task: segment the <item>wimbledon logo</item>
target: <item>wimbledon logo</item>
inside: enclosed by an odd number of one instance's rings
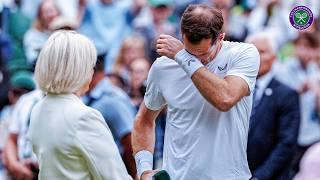
[[[289,17],[291,25],[295,28],[301,30],[307,29],[313,22],[313,14],[311,10],[308,7],[304,6],[297,6],[290,12],[290,16]]]

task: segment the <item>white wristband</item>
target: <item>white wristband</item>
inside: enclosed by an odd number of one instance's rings
[[[152,170],[153,166],[153,154],[151,152],[144,150],[137,152],[136,154],[134,158],[135,158],[136,165],[137,167],[137,171],[138,179],[140,179],[143,172],[144,172],[148,170]]]
[[[179,65],[183,68],[186,73],[191,77],[195,71],[196,71],[200,68],[205,66],[197,59],[197,58],[190,54],[184,49],[182,49],[176,54],[175,59]]]

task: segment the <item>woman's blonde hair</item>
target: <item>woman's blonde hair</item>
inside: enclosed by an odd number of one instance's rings
[[[60,30],[52,34],[44,45],[40,52],[36,65],[35,72],[35,78],[41,90],[47,93],[53,94],[74,93],[79,91],[91,80],[93,73],[93,69],[96,63],[97,52],[95,46],[88,38],[73,31]]]

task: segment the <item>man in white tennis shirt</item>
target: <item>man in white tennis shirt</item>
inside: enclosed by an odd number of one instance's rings
[[[163,169],[167,170],[172,180],[248,180],[251,176],[248,166],[246,154],[247,138],[252,102],[253,91],[259,66],[259,55],[257,49],[250,44],[223,41],[224,33],[222,33],[223,19],[220,11],[205,5],[191,5],[185,10],[181,20],[181,30],[184,44],[169,35],[161,35],[157,42],[157,52],[162,56],[155,61],[149,73],[146,93],[135,122],[133,134],[133,147],[139,178],[146,179],[156,173],[152,169],[152,154],[154,147],[154,134],[155,120],[160,111],[167,105],[168,109],[164,147]]]

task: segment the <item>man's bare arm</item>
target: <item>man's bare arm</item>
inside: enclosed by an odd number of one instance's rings
[[[155,120],[161,111],[162,110],[153,111],[149,109],[145,106],[144,102],[142,102],[138,113],[134,124],[134,128],[132,134],[132,141],[133,153],[135,154],[140,151],[142,150],[146,150],[152,153],[154,152],[155,136]]]
[[[152,175],[158,171],[156,170],[152,170],[152,164],[153,166],[152,159],[153,159],[152,154],[154,152],[155,138],[155,121],[161,110],[154,111],[149,109],[145,106],[144,102],[142,102],[134,124],[134,128],[132,134],[132,142],[133,152],[136,160],[137,170],[137,178],[143,180],[151,179]]]
[[[201,68],[195,72],[191,78],[193,82],[199,91],[206,100],[214,106],[221,111],[227,111],[233,107],[241,98],[249,94],[249,88],[247,83],[242,78],[235,76],[228,76],[224,79],[222,79],[216,75],[205,68]]]

